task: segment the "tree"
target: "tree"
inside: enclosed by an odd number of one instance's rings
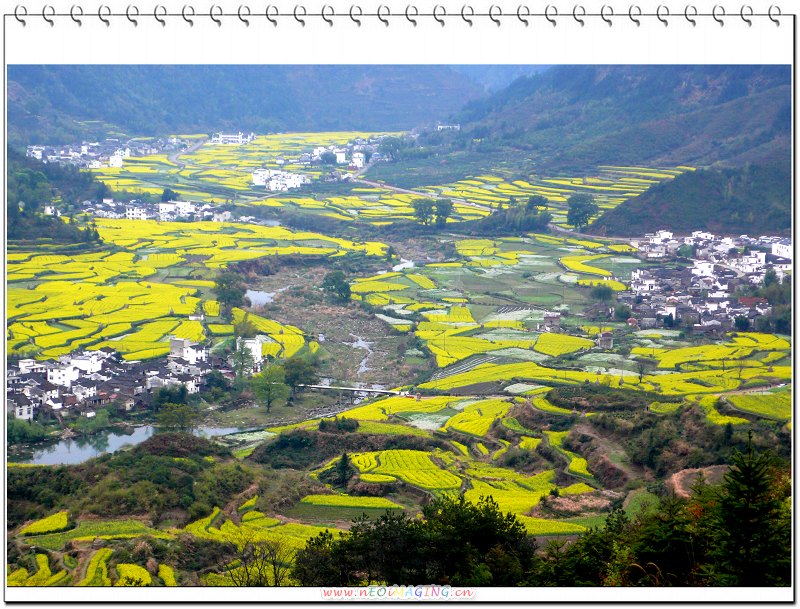
[[[245,303],[245,296],[246,290],[243,277],[239,274],[232,271],[225,271],[218,274],[215,280],[215,285],[212,289],[220,303],[228,307],[242,307]]]
[[[235,559],[221,566],[234,586],[243,587],[249,587],[282,586],[287,585],[295,553],[286,537],[274,537],[267,539],[258,536],[258,530],[241,526],[233,539],[238,549]]]
[[[764,277],[763,284],[764,287],[767,288],[772,285],[778,284],[777,273],[773,268],[769,268],[766,272]]]
[[[615,319],[621,321],[625,321],[630,318],[631,314],[631,309],[627,305],[620,303],[615,307],[614,314]]]
[[[351,291],[350,286],[346,280],[344,272],[340,270],[336,270],[326,274],[322,283],[322,287],[336,302],[345,303],[349,302]]]
[[[243,337],[237,337],[234,350],[231,355],[231,360],[232,366],[237,377],[240,381],[246,375],[252,373],[255,367],[255,361],[252,351],[245,343]]]
[[[435,203],[429,199],[415,199],[412,204],[414,211],[415,218],[424,225],[427,226],[433,218]]]
[[[289,394],[289,389],[285,382],[284,369],[280,366],[276,365],[272,365],[263,370],[260,374],[253,376],[251,380],[251,386],[257,399],[265,405],[268,413],[270,413],[273,403],[286,399]]]
[[[451,214],[453,209],[453,202],[449,199],[437,199],[435,203],[435,207],[436,221],[435,219],[436,226],[440,228],[445,226],[447,221]]]
[[[734,319],[734,325],[736,330],[740,332],[745,332],[749,330],[750,326],[750,322],[747,316],[736,316]]]
[[[568,200],[568,205],[567,222],[576,227],[578,231],[587,226],[591,218],[598,213],[599,208],[591,195],[582,193],[577,193],[570,196]]]
[[[169,403],[161,404],[157,417],[157,425],[162,428],[168,429],[187,430],[191,430],[195,428],[200,418],[199,414],[195,408],[187,404]]]
[[[161,202],[176,201],[179,197],[178,193],[167,187],[163,191],[161,197]]]
[[[153,403],[156,411],[166,404],[188,404],[188,390],[185,384],[181,383],[182,384],[165,387],[161,387],[156,394]]]
[[[736,451],[732,459],[732,466],[726,474],[713,512],[711,554],[715,564],[715,579],[717,584],[728,586],[785,586],[790,584],[791,574],[791,515],[785,501],[789,495],[775,484],[776,472],[772,455],[768,452],[757,454],[752,444],[752,431],[745,452]]]
[[[593,299],[603,302],[607,302],[611,301],[614,295],[614,292],[612,288],[606,285],[601,284],[596,286],[591,289],[590,294]]]
[[[536,195],[529,197],[529,198],[526,204],[526,211],[537,211],[538,208],[547,209],[549,204],[548,199],[541,195]]]
[[[355,475],[356,471],[351,462],[350,458],[345,451],[337,462],[335,467],[336,473],[336,481],[339,486],[346,486],[350,479]]]
[[[320,155],[320,162],[324,165],[336,165],[337,161],[336,156],[332,151],[326,151]]]
[[[292,397],[296,394],[300,385],[309,385],[318,383],[318,376],[314,364],[304,358],[295,356],[286,360],[284,365],[285,381],[291,389]]]
[[[234,324],[234,335],[243,338],[254,338],[258,333],[258,329],[255,325],[249,318],[249,313],[245,313],[244,317],[238,322]]]

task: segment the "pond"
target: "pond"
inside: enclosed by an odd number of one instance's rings
[[[287,286],[274,292],[269,292],[249,289],[245,291],[245,295],[254,307],[262,306],[272,302],[276,295],[288,289],[293,286]]]
[[[134,427],[132,432],[128,433],[117,430],[95,434],[88,436],[65,439],[53,444],[35,447],[32,455],[29,459],[9,457],[9,461],[32,464],[47,465],[70,464],[78,464],[105,453],[112,453],[127,445],[132,446],[139,444],[150,437],[156,432],[156,428],[152,426]],[[211,437],[225,435],[244,431],[240,428],[198,427],[193,434],[202,437]]]

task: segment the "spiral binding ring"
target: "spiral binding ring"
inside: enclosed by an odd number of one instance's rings
[[[433,17],[443,28],[445,25],[444,17],[448,15],[445,7],[441,5],[435,5],[432,12],[433,13]],[[439,13],[436,9],[441,9],[441,17]]]
[[[350,19],[356,23],[358,27],[361,27],[361,22],[360,17],[363,17],[363,12],[360,6],[356,5],[351,5],[349,13]],[[354,9],[358,9],[358,19],[354,15]]]
[[[209,18],[220,27],[222,26],[222,22],[221,17],[223,16],[224,12],[221,6],[216,5],[212,5],[209,9]],[[218,15],[215,9],[219,9]]]
[[[485,12],[468,3],[463,5],[460,10],[449,13],[446,6],[438,4],[423,12],[414,4],[408,4],[404,11],[393,15],[389,6],[380,4],[375,12],[367,11],[359,4],[352,4],[348,11],[337,12],[334,4],[324,4],[321,9],[309,9],[301,2],[290,12],[281,13],[278,6],[267,5],[263,14],[273,26],[277,26],[279,17],[293,17],[302,27],[317,17],[332,27],[337,17],[347,17],[359,27],[371,18],[375,18],[388,27],[392,17],[404,17],[414,28],[423,20],[431,19],[443,27],[459,18],[472,28],[486,18],[499,27],[506,17],[514,17],[528,28],[538,18],[542,18],[554,26],[559,25],[559,17],[568,17],[566,13],[560,14],[558,4],[549,4],[533,13],[528,4],[519,4],[514,12],[504,13],[502,5],[492,4]],[[223,17],[235,17],[249,28],[254,14],[248,4],[240,4],[237,11],[226,11],[223,5],[216,4],[198,14],[192,4],[185,4],[179,14],[172,13],[165,4],[156,4],[153,9],[141,12],[139,3],[131,3],[124,11],[116,12],[106,4],[100,5],[95,15],[109,28],[112,17],[124,17],[137,28],[142,18],[151,17],[164,28],[171,17],[181,17],[193,28],[196,16],[208,16],[218,27],[222,26]],[[694,28],[703,20],[712,19],[722,27],[737,16],[750,29],[759,18],[767,18],[780,28],[783,15],[779,5],[771,5],[767,11],[755,11],[749,3],[741,5],[739,11],[729,13],[723,4],[714,5],[711,11],[699,12],[695,4],[687,4],[682,13],[687,22]],[[45,4],[39,13],[30,13],[25,5],[16,5],[12,17],[25,28],[30,15],[39,16],[53,28],[57,17],[68,17],[81,28],[88,14],[81,4],[73,4],[69,10],[59,10],[51,4]],[[610,27],[617,24],[616,16],[622,17],[624,13],[616,13],[613,4],[603,4],[599,10],[588,9],[580,1],[572,7],[572,18],[582,27],[595,20],[604,22]],[[640,5],[630,4],[626,16],[638,27],[653,17],[667,27],[680,13],[671,14],[668,4],[659,4],[655,11],[644,13]]]
[[[26,6],[16,5],[14,12],[14,18],[24,27],[28,26],[26,20],[21,17],[28,17],[28,12]],[[22,9],[23,13],[19,10]]]
[[[630,5],[628,12],[628,16],[631,21],[635,23],[637,27],[641,27],[641,20],[638,18],[642,16],[642,9],[637,5]],[[634,9],[636,9],[636,17],[634,17]]]
[[[44,5],[42,9],[42,18],[52,27],[56,24],[52,18],[56,13],[55,8],[51,5]],[[47,17],[49,13],[50,17]],[[49,7],[50,11],[47,10]]]
[[[82,27],[82,20],[78,18],[79,17],[83,17],[84,13],[83,8],[77,5],[73,5],[70,10],[70,17],[74,22],[78,24],[79,27]],[[76,18],[76,9],[80,10],[77,14],[78,16]]]
[[[752,27],[753,24],[751,18],[754,14],[753,8],[747,5],[743,5],[740,10],[740,16],[745,23],[747,23],[748,27]],[[749,10],[746,17],[746,9]]]
[[[110,7],[106,5],[99,5],[97,13],[98,19],[108,27],[110,26],[110,20],[107,18],[111,16],[112,12]],[[102,10],[106,8],[106,11]]]
[[[585,21],[578,16],[578,9],[580,9],[580,15],[585,18],[586,12],[585,8],[581,5],[575,5],[573,8],[572,14],[575,21],[579,23],[581,27],[585,27]]]
[[[529,22],[527,18],[530,17],[530,9],[526,6],[520,4],[517,8],[517,18],[527,27],[529,26]],[[523,17],[522,8],[525,8],[526,12]]]
[[[461,11],[461,16],[464,21],[471,27],[473,26],[473,20],[469,17],[474,17],[475,12],[473,8],[468,5],[463,5]],[[467,16],[466,9],[469,9],[469,16]]]
[[[558,15],[558,11],[556,7],[552,5],[547,5],[544,12],[546,21],[549,21],[554,27],[558,24],[555,19]],[[553,11],[553,17],[550,16],[550,9],[554,10]]]
[[[697,8],[692,5],[686,5],[684,12],[684,16],[687,21],[691,23],[692,27],[696,27],[697,23],[696,18],[698,14]],[[690,17],[690,8],[693,12],[691,13],[692,17]]]
[[[774,22],[776,26],[780,26],[780,20],[773,17],[773,9],[777,9],[777,13],[778,17],[782,16],[781,8],[775,5],[771,5],[768,10],[768,16],[770,20]]]
[[[181,17],[188,23],[190,27],[194,27],[194,20],[187,17],[187,9],[191,9],[191,16],[193,17],[195,16],[195,12],[193,7],[189,5],[184,5],[181,11]]]
[[[332,6],[328,5],[323,5],[321,11],[321,15],[322,20],[326,22],[329,26],[333,27],[333,21],[331,17],[335,16],[335,10]],[[330,17],[328,14],[325,9],[330,9]]]
[[[129,21],[133,23],[134,27],[138,27],[138,20],[131,17],[132,9],[136,9],[134,14],[137,18],[140,14],[138,7],[133,5],[129,5],[126,10],[126,16]]]
[[[248,5],[240,5],[237,11],[237,15],[240,21],[244,23],[246,27],[250,27],[250,20],[247,18],[251,17],[251,11]],[[246,16],[247,17],[243,16],[243,9],[247,9]]]
[[[300,23],[302,27],[305,27],[306,23],[304,18],[302,18],[298,15],[299,13],[299,9],[302,9],[302,17],[307,17],[307,12],[305,7],[301,5],[296,5],[293,11],[293,15],[296,21]]]
[[[662,22],[666,28],[669,24],[666,18],[670,15],[668,7],[664,5],[659,5],[656,11],[656,15],[658,20]],[[664,17],[662,17],[662,8],[663,10]]]
[[[161,23],[162,27],[166,27],[166,20],[163,18],[167,16],[168,12],[165,6],[161,5],[155,5],[153,13],[154,18],[157,22]],[[158,10],[163,8],[163,14]]]

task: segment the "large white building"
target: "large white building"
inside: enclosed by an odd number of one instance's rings
[[[211,144],[228,145],[241,145],[249,143],[255,138],[255,134],[252,133],[245,135],[242,131],[235,134],[228,134],[219,132],[212,134]]]
[[[793,259],[793,250],[792,243],[790,239],[783,239],[772,244],[771,253],[774,255],[791,260]]]
[[[258,169],[252,173],[252,181],[255,186],[265,186],[267,190],[274,191],[284,191],[299,187],[310,182],[310,178],[306,175],[278,170]]]

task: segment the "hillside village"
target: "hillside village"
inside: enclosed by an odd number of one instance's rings
[[[689,236],[679,237],[667,230],[660,230],[641,239],[631,239],[631,246],[637,248],[638,257],[648,261],[662,261],[682,259],[691,265],[663,265],[634,269],[631,274],[630,289],[617,294],[617,302],[630,308],[632,315],[631,323],[644,329],[674,325],[686,328],[698,333],[725,332],[734,328],[737,318],[747,319],[747,327],[757,327],[757,318],[771,314],[771,308],[765,298],[737,296],[736,291],[747,285],[758,286],[763,284],[768,271],[773,271],[776,281],[781,281],[792,272],[792,248],[790,240],[771,236],[750,237],[743,235],[737,238],[719,236],[701,231],[695,231]]]

